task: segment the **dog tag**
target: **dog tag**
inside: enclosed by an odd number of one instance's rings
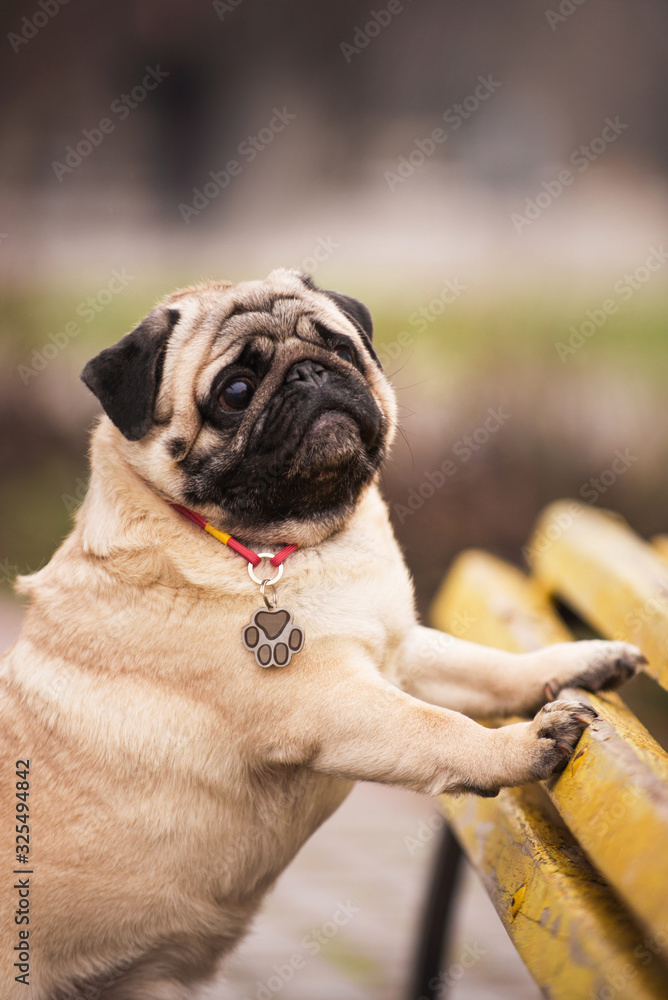
[[[242,639],[245,647],[254,654],[257,664],[263,668],[288,666],[293,656],[303,648],[304,640],[304,630],[294,622],[293,613],[288,609],[277,606],[277,602],[275,585],[281,578],[283,573],[283,564],[278,564],[276,576],[272,579],[260,579],[255,575],[253,564],[248,562],[248,571],[252,580],[260,586],[260,592],[266,606],[258,609],[243,630]],[[272,558],[271,553],[259,553],[260,558]],[[271,587],[272,597],[271,601],[266,592],[267,587]]]
[[[303,648],[304,640],[304,630],[294,622],[293,613],[286,608],[272,607],[264,607],[257,610],[243,630],[242,639],[245,647],[254,654],[257,664],[263,668],[287,666],[293,656]]]

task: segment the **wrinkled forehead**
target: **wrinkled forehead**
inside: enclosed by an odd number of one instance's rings
[[[212,341],[198,373],[197,388],[202,394],[221,367],[225,367],[250,350],[253,357],[267,364],[271,363],[278,352],[295,352],[309,344],[323,345],[315,325],[318,321],[304,303],[294,299],[282,298],[269,303],[266,309],[261,309],[254,305],[249,308],[236,308],[225,316]]]
[[[266,295],[261,301],[255,296],[253,301],[237,303],[224,316],[212,343],[212,350],[226,351],[236,343],[245,342],[251,337],[259,335],[275,342],[284,341],[298,332],[302,333],[310,327],[311,310],[306,302],[293,296],[276,296]]]
[[[164,362],[163,385],[164,395],[174,401],[185,394],[192,398],[193,388],[201,389],[219,367],[232,362],[250,340],[264,353],[271,354],[277,345],[293,337],[316,343],[322,342],[315,332],[317,324],[350,337],[366,352],[363,339],[354,325],[327,296],[296,281],[292,287],[276,287],[271,281],[252,281],[232,286],[216,285],[169,297],[167,304],[180,312],[180,318],[168,345]]]

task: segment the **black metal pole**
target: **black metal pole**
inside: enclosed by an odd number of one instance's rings
[[[463,852],[449,825],[445,822],[430,878],[422,917],[419,928],[419,934],[407,1000],[442,1000],[445,996],[445,984],[440,982],[439,978],[444,956],[447,952],[447,935],[463,859]]]

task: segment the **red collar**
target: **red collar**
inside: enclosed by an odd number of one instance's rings
[[[170,502],[171,506],[180,513],[247,560],[255,567],[260,564],[261,558],[257,553],[249,549],[226,533],[218,530],[205,520],[203,516],[192,510],[177,503]],[[277,567],[290,555],[299,548],[299,544],[291,544],[286,546],[273,556],[270,560],[272,566]]]

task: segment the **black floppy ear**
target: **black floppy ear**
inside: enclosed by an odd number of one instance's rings
[[[154,406],[160,386],[166,346],[173,328],[180,318],[179,310],[157,307],[142,323],[113,346],[103,351],[87,363],[81,374],[81,379],[98,398],[107,415],[128,440],[135,441],[144,437],[152,427]]]
[[[368,350],[378,367],[382,370],[382,365],[372,345],[373,329],[373,322],[370,311],[361,301],[338,292],[324,289],[323,294],[327,295],[335,303],[339,309],[353,324],[359,331],[366,344]]]
[[[335,291],[328,290],[324,290],[324,294],[333,300],[340,310],[347,316],[366,338],[370,345],[373,337],[373,323],[370,311],[362,302],[352,297],[347,296]]]

